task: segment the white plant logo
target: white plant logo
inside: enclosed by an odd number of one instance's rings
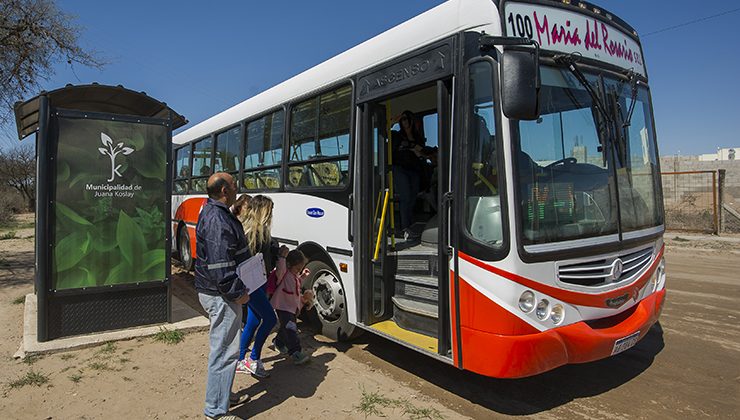
[[[101,140],[103,145],[107,147],[98,148],[99,152],[104,155],[109,156],[111,161],[111,178],[106,181],[110,182],[113,181],[116,175],[120,177],[122,176],[119,170],[121,165],[115,165],[116,156],[119,154],[128,155],[135,151],[134,149],[129,147],[124,147],[123,142],[119,142],[114,148],[113,141],[107,134],[101,132]]]

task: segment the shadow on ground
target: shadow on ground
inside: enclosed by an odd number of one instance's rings
[[[359,361],[383,367],[384,362],[394,367],[386,370],[399,381],[414,383],[410,375],[436,386],[459,397],[498,413],[510,415],[530,415],[540,413],[566,404],[576,399],[598,395],[625,384],[649,368],[656,357],[664,348],[663,331],[660,323],[656,323],[642,340],[633,348],[613,357],[590,363],[564,366],[537,376],[519,379],[499,379],[486,377],[467,371],[461,370],[383,338],[367,332],[350,343],[323,344],[304,333],[302,339],[311,340],[310,346],[329,345]],[[236,410],[235,414],[250,416],[267,410],[280,404],[292,396],[303,398],[311,397],[327,374],[326,364],[334,358],[334,354],[323,354],[313,358],[311,365],[306,368],[311,374],[301,375],[301,380],[280,389],[269,388],[269,379],[258,382],[244,391],[252,397],[246,406]],[[203,312],[193,288],[193,278],[190,273],[173,274],[174,284],[173,293],[195,309]],[[284,359],[273,363],[274,374],[280,375],[282,370],[297,369],[288,361]],[[301,322],[301,328],[309,328],[311,323]],[[498,357],[492,350],[491,357]],[[291,371],[281,373],[290,376]]]
[[[662,328],[658,322],[635,347],[616,356],[591,363],[564,366],[537,376],[519,379],[496,379],[461,370],[431,358],[423,358],[416,352],[385,339],[366,333],[355,341],[354,345],[366,343],[364,350],[401,370],[439,387],[473,403],[502,414],[513,415],[532,415],[555,408],[579,398],[595,396],[625,384],[645,371],[664,347]],[[367,356],[358,355],[357,349],[349,350],[354,346],[341,343],[336,346],[341,351],[348,351],[351,357],[368,360]],[[406,381],[410,378],[397,378]],[[497,357],[492,351],[491,357]]]
[[[271,376],[293,377],[300,380],[280,380],[280,386],[271,386],[269,378],[258,381],[238,393],[251,396],[247,403],[235,408],[232,413],[244,418],[250,418],[257,414],[262,413],[282,404],[291,397],[303,399],[312,397],[326,377],[328,372],[328,365],[337,355],[329,353],[325,353],[311,358],[310,363],[302,366],[295,366],[290,359],[283,356],[274,361],[271,368]],[[320,413],[312,413],[317,415]]]
[[[11,288],[23,285],[33,285],[33,277],[35,263],[34,258],[34,253],[26,251],[7,251],[0,254],[0,288]]]

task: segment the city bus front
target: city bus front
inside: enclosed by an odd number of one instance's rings
[[[505,183],[497,177],[486,177],[502,189],[487,200],[468,185],[463,213],[466,220],[465,239],[478,245],[461,245],[458,264],[459,346],[456,362],[465,368],[495,377],[518,377],[534,375],[562,365],[602,359],[629,349],[646,335],[659,316],[665,296],[662,195],[650,91],[638,36],[625,22],[603,10],[583,2],[505,1],[500,6],[504,36],[526,38],[538,43],[537,114],[523,117],[506,104],[512,83],[521,83],[506,62],[508,51],[532,51],[531,46],[497,47],[502,103],[495,120],[475,106],[470,107],[473,117],[501,127],[491,131],[492,139],[499,133],[502,139],[497,144],[503,149],[491,165],[506,171]],[[503,235],[492,234],[500,224]],[[478,172],[474,178],[487,179]]]

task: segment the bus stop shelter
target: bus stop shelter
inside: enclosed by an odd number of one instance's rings
[[[40,342],[62,337],[167,322],[171,319],[170,260],[171,238],[171,132],[187,123],[185,118],[154,97],[119,86],[94,85],[68,85],[16,104],[14,109],[18,134],[20,141],[36,132],[36,177],[35,288],[38,310],[37,335]]]

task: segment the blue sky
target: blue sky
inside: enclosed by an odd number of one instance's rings
[[[440,3],[436,1],[405,0],[401,1],[379,0],[367,2],[317,0],[310,2],[251,2],[239,1],[189,2],[56,0],[62,10],[77,16],[77,21],[84,29],[80,40],[84,47],[96,50],[110,63],[101,71],[58,64],[56,75],[43,85],[48,91],[68,84],[100,83],[125,86],[148,94],[167,103],[190,120],[192,125],[331,57]],[[673,0],[669,1],[593,0],[596,4],[627,20],[643,37],[643,48],[651,85],[660,151],[662,155],[712,153],[719,147],[740,146],[740,57],[736,43],[740,38],[740,11],[664,32],[646,35],[655,31],[740,7],[740,3],[729,0]],[[12,131],[0,139],[0,145],[14,143]]]

